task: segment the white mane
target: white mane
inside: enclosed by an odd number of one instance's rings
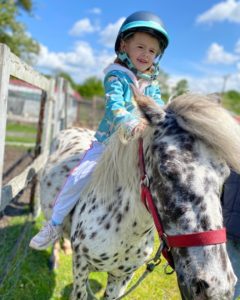
[[[211,101],[209,101],[211,97],[198,94],[184,94],[171,101],[167,107],[169,109],[176,115],[177,122],[182,128],[198,137],[206,142],[216,151],[217,151],[230,167],[240,173],[240,126],[234,119],[227,110],[225,110],[222,106]]]
[[[178,124],[183,128],[211,146],[226,162],[230,167],[240,173],[240,127],[228,112],[219,105],[209,101],[209,97],[196,94],[186,94],[178,97],[173,100],[166,106],[166,110],[169,110],[175,114]],[[92,176],[91,183],[86,187],[86,191],[94,190],[95,192],[100,193],[104,200],[111,201],[116,183],[124,189],[138,192],[140,177],[138,162],[138,143],[136,137],[129,140],[121,136],[121,130],[112,136],[106,149]],[[148,145],[150,142],[152,130],[150,127],[144,134],[144,143]]]

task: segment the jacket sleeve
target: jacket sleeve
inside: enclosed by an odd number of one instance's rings
[[[155,101],[158,105],[163,106],[165,104],[161,97],[161,93],[159,85],[152,85],[151,96]]]
[[[106,107],[105,107],[107,119],[115,129],[121,125],[127,132],[131,133],[132,130],[139,122],[138,118],[133,113],[126,111],[126,103],[124,97],[125,92],[123,84],[118,77],[114,76],[110,76],[105,79],[104,83],[106,102]]]

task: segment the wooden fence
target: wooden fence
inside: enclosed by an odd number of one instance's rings
[[[69,123],[66,104],[70,96],[72,97],[74,92],[71,88],[69,83],[62,78],[56,80],[52,78],[49,79],[39,73],[20,59],[10,51],[9,47],[3,44],[0,44],[0,185],[1,189],[0,200],[0,212],[4,210],[11,200],[17,196],[20,192],[24,190],[27,186],[37,175],[46,161],[48,156],[51,139],[61,130],[67,127]],[[2,187],[2,180],[6,131],[7,113],[8,85],[9,85],[10,76],[15,77],[41,89],[42,93],[39,115],[37,136],[36,138],[35,157],[33,161],[25,170],[15,177]],[[38,206],[34,209],[38,210]]]

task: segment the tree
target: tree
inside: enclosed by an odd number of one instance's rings
[[[187,92],[189,88],[188,89],[188,84],[187,80],[183,79],[179,81],[178,81],[176,85],[173,89],[173,91],[172,91],[174,96],[178,96],[182,94]]]
[[[162,70],[160,68],[160,71],[157,79],[159,83],[161,91],[161,95],[164,100],[167,101],[169,97],[169,87],[167,82],[169,78],[169,75]]]
[[[223,103],[224,107],[225,107],[231,111],[239,115],[240,113],[240,92],[234,91],[235,90],[231,90],[225,93],[224,92]]]
[[[89,77],[89,78],[85,80],[83,84],[79,85],[76,86],[77,91],[79,92],[82,97],[91,98],[94,96],[98,96],[103,97],[104,95],[104,90],[102,82],[100,79],[94,76],[93,77]]]
[[[32,1],[30,0],[16,0],[15,3],[17,7],[18,5],[18,7],[23,9],[24,10],[28,12],[31,12],[32,8]]]
[[[11,0],[6,1],[0,1],[0,16],[1,14],[0,22],[0,43],[4,43],[4,44],[8,45],[12,52],[23,59],[29,63],[33,62],[32,61],[32,54],[36,54],[39,53],[39,46],[37,42],[29,36],[26,32],[25,26],[20,22],[16,20],[17,16],[18,16],[21,9],[23,9],[28,12],[30,12],[32,7],[32,1],[28,0],[17,1]]]
[[[70,83],[72,88],[75,89],[77,89],[77,85],[76,84],[72,78],[68,73],[64,72],[60,72],[56,73],[55,77],[61,77],[65,79]]]

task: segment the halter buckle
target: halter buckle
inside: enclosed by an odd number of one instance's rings
[[[144,174],[144,176],[141,180],[141,185],[143,185],[147,187],[151,186],[150,185],[150,181],[147,175],[148,174]]]
[[[168,238],[167,234],[164,232],[161,237],[162,243],[163,243],[163,247],[166,247],[166,251],[167,249],[168,253],[171,249],[171,247],[169,246],[167,238]]]

